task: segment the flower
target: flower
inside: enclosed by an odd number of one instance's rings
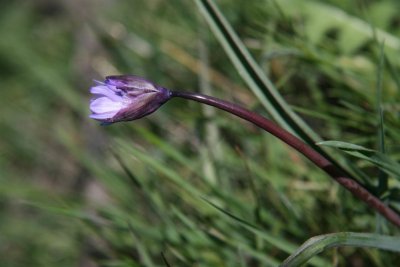
[[[170,98],[170,91],[143,78],[131,75],[120,75],[118,76],[107,76],[104,82],[95,81],[96,85],[90,88],[90,92],[95,95],[90,102],[90,109],[92,113],[89,117],[107,124],[122,121],[128,121],[135,120],[150,114],[156,110]]]

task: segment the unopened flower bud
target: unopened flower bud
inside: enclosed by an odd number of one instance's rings
[[[150,114],[156,110],[170,98],[170,91],[140,77],[129,75],[121,75],[119,76],[107,76],[104,82],[100,82],[96,81],[97,85],[91,88],[90,92],[94,95],[90,103],[90,109],[92,113],[89,117],[107,124],[122,121],[128,121],[135,120]]]

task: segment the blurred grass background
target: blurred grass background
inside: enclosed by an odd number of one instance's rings
[[[102,127],[88,118],[89,89],[94,79],[102,80],[106,75],[128,73],[144,76],[166,87],[206,93],[239,103],[265,115],[266,111],[243,82],[192,1],[173,0],[95,1],[5,0],[0,2],[0,204],[0,266],[165,266],[161,252],[171,266],[275,266],[309,238],[316,235],[341,231],[397,233],[393,228],[297,153],[274,138],[250,125],[219,111],[176,99],[172,100],[154,114],[138,121]],[[378,105],[382,108],[384,116],[386,154],[398,162],[400,155],[400,107],[399,102],[400,22],[398,1],[296,1],[292,0],[272,1],[219,0],[217,4],[254,57],[292,107],[326,140],[340,140],[379,150],[380,145]],[[342,248],[325,252],[311,264],[315,266],[395,266],[399,255],[372,249]],[[364,182],[371,187],[377,183],[379,171],[365,161],[347,158],[369,176]],[[398,180],[390,178],[387,194],[395,206],[400,196]],[[377,102],[378,72],[382,74],[382,101]],[[386,58],[384,68],[378,68],[382,39]]]

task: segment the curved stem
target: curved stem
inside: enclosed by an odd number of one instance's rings
[[[277,125],[271,121],[256,113],[250,111],[233,103],[209,96],[190,92],[181,92],[173,91],[171,93],[171,97],[178,97],[192,100],[219,108],[239,117],[256,125],[275,136],[301,153],[321,169],[331,176],[336,181],[347,189],[354,195],[374,209],[391,222],[399,227],[400,227],[400,215],[393,210],[372,194],[356,181],[352,179],[323,156],[308,145],[292,134]]]

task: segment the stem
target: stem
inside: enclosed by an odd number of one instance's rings
[[[327,159],[308,145],[295,136],[264,117],[233,103],[209,96],[190,92],[179,92],[173,91],[171,93],[171,97],[177,97],[192,100],[212,106],[228,112],[254,124],[275,136],[301,153],[305,156],[321,169],[331,176],[336,181],[365,203],[378,212],[388,220],[400,228],[400,215],[386,205],[378,198],[373,195],[355,180],[348,178],[346,174]]]

